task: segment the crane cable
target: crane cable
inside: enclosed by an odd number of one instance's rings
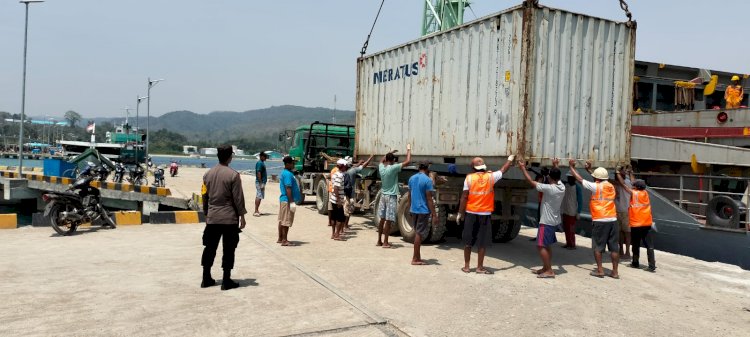
[[[373,23],[370,31],[364,43],[360,52],[360,57],[364,57],[365,54],[369,43],[370,38],[378,19],[385,1],[386,0],[382,0],[379,8]]]
[[[628,19],[628,25],[631,26],[633,25],[632,14],[629,10],[629,7],[625,0],[619,0],[620,5],[621,9],[625,12],[625,14]]]

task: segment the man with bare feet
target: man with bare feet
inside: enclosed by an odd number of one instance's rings
[[[348,162],[344,159],[339,159],[336,164],[337,170],[331,175],[332,191],[329,196],[329,199],[332,206],[330,212],[331,221],[333,221],[332,228],[332,239],[339,241],[345,241],[341,236],[346,219],[344,212],[344,202],[345,198],[344,191],[344,176]]]
[[[614,185],[608,182],[609,175],[606,169],[602,167],[598,168],[591,173],[596,182],[585,181],[575,169],[576,160],[572,159],[569,162],[570,172],[583,187],[591,192],[590,207],[590,211],[592,219],[592,246],[597,267],[590,275],[596,277],[601,278],[605,276],[602,264],[602,254],[606,247],[610,252],[612,263],[612,272],[608,275],[615,279],[619,279],[618,267],[619,259],[619,244],[618,240],[619,228],[617,222],[615,199],[616,194]],[[591,163],[587,161],[585,167],[587,171],[591,171]]]
[[[540,219],[536,242],[537,246],[543,265],[541,269],[533,271],[539,278],[554,278],[556,273],[552,270],[551,255],[551,246],[557,242],[556,237],[556,228],[562,221],[560,210],[566,189],[560,180],[561,176],[561,172],[559,168],[559,159],[555,158],[553,161],[553,167],[549,170],[548,183],[540,183],[533,180],[526,169],[525,161],[519,162],[519,167],[527,181],[538,191],[543,194],[542,202],[540,212]]]
[[[493,272],[484,268],[483,264],[487,246],[492,243],[492,236],[491,215],[494,211],[494,185],[510,167],[514,159],[512,154],[499,171],[494,172],[488,171],[482,158],[477,157],[472,160],[471,166],[474,173],[467,175],[465,180],[457,218],[458,224],[464,218],[462,238],[464,245],[464,266],[461,270],[465,273],[470,273],[470,256],[474,246],[478,246],[478,260],[476,274],[492,274]]]
[[[410,210],[415,229],[414,250],[411,265],[423,265],[427,264],[421,258],[421,251],[420,251],[422,240],[426,238],[430,232],[430,220],[433,224],[437,224],[439,220],[435,211],[435,207],[433,197],[434,189],[432,180],[429,176],[429,162],[421,162],[418,167],[419,172],[411,177],[408,182],[410,193],[410,202],[411,200]]]
[[[297,205],[301,200],[301,193],[293,172],[295,160],[289,156],[283,158],[284,168],[281,174],[280,179],[280,205],[278,219],[278,238],[277,242],[284,246],[292,246],[295,245],[288,240],[288,233],[293,223]]]
[[[395,223],[396,217],[399,191],[398,180],[398,175],[402,168],[410,163],[411,159],[411,145],[407,143],[407,156],[405,161],[401,163],[395,163],[396,159],[393,151],[389,152],[382,158],[378,168],[382,186],[381,194],[378,209],[378,213],[380,220],[378,227],[378,239],[377,246],[382,246],[382,248],[393,248],[388,241],[391,227]]]

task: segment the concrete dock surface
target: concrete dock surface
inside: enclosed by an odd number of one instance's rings
[[[594,265],[589,238],[577,237],[578,250],[552,249],[556,279],[537,279],[529,270],[541,266],[534,244],[525,239],[535,234],[535,229],[525,228],[515,241],[490,247],[485,264],[495,275],[463,274],[462,247],[457,238],[448,238],[445,243],[422,246],[422,256],[430,265],[410,266],[412,245],[391,236],[395,249],[376,248],[377,235],[369,216],[355,216],[346,241],[332,241],[326,219],[309,204],[299,208],[288,238],[298,246],[284,248],[276,244],[279,185],[269,182],[259,218],[248,214],[248,225],[241,235],[233,277],[242,287],[222,292],[218,286],[200,289],[203,224],[123,226],[113,230],[81,229],[77,235],[59,238],[51,228],[24,228],[0,231],[0,313],[0,336],[100,336],[241,336],[329,335],[334,336],[547,336],[748,336],[750,321],[750,272],[731,265],[707,262],[657,251],[657,273],[620,266],[621,280],[588,276]],[[167,179],[167,186],[187,194],[199,190],[203,169],[181,169],[179,178]],[[242,176],[248,211],[252,212],[255,193],[253,176]],[[214,278],[221,279],[221,248],[213,268]],[[476,267],[476,254],[472,254],[472,268]]]

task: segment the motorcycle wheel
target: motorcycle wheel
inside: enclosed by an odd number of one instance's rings
[[[148,180],[144,177],[145,178],[140,178],[140,179],[136,181],[136,185],[147,186],[148,186]]]
[[[59,234],[64,236],[68,236],[74,233],[77,228],[77,224],[71,221],[60,218],[61,213],[65,210],[65,206],[61,205],[57,205],[50,211],[49,216],[51,225],[55,231]]]
[[[101,217],[104,221],[104,225],[112,228],[116,228],[116,224],[115,223],[110,216],[106,209],[100,205],[99,204],[99,209]]]

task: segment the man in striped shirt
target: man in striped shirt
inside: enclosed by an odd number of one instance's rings
[[[344,190],[344,177],[347,167],[347,161],[344,159],[339,159],[337,162],[338,171],[331,176],[331,180],[333,188],[329,196],[330,203],[332,204],[331,219],[335,224],[332,228],[332,239],[339,241],[344,241],[341,235],[346,219],[343,208],[345,199]]]

